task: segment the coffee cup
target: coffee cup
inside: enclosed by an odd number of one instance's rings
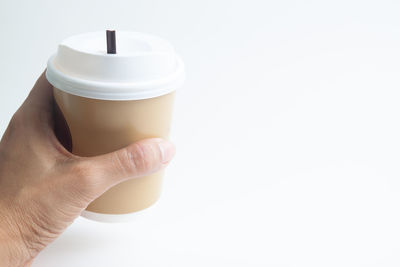
[[[112,152],[142,139],[156,137],[168,139],[176,90],[182,86],[184,78],[184,64],[169,42],[161,38],[146,34],[134,32],[117,31],[112,43],[114,53],[110,53],[110,41],[104,32],[93,32],[73,36],[62,41],[56,54],[50,57],[47,67],[46,77],[53,86],[55,102],[64,117],[70,133],[72,154],[88,157]],[[111,188],[92,202],[82,214],[82,216],[96,221],[115,222],[130,220],[140,212],[155,203],[160,196],[164,171],[160,171],[154,174],[125,181]]]

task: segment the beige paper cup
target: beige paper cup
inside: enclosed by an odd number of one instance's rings
[[[122,49],[115,55],[106,54],[104,32],[84,34],[70,38],[61,43],[57,54],[50,58],[46,75],[49,81],[54,86],[54,98],[69,128],[72,141],[72,153],[81,156],[94,156],[115,151],[141,139],[156,137],[168,139],[171,123],[175,90],[182,85],[184,76],[183,64],[167,41],[152,36],[129,32],[117,33],[117,45]],[[163,171],[151,175],[126,181],[113,187],[91,203],[82,215],[92,220],[114,222],[129,220],[156,202],[161,194]],[[100,47],[103,42],[103,51]]]

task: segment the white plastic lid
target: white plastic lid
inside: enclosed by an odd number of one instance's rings
[[[49,82],[55,87],[68,93],[89,98],[108,100],[132,100],[150,98],[166,94],[177,89],[183,84],[184,76],[184,64],[168,41],[151,35],[134,32],[116,31],[116,54],[107,54],[106,30],[102,32],[94,32],[77,35],[66,39],[59,45],[57,53],[48,60],[46,75]]]

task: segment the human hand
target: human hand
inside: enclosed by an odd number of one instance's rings
[[[72,154],[60,143],[54,132],[54,120],[52,88],[42,73],[26,100],[14,115],[0,143],[0,266],[29,266],[38,253],[59,236],[81,213],[91,202],[111,187],[125,180],[150,174],[164,168],[172,158],[175,152],[174,146],[169,142],[156,138],[143,140],[115,152],[95,157],[79,157]]]

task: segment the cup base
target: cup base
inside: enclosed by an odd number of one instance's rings
[[[99,213],[85,210],[81,213],[81,217],[83,217],[90,220],[99,222],[112,223],[130,222],[135,220],[139,217],[144,213],[146,213],[145,210],[124,214],[109,214]]]

